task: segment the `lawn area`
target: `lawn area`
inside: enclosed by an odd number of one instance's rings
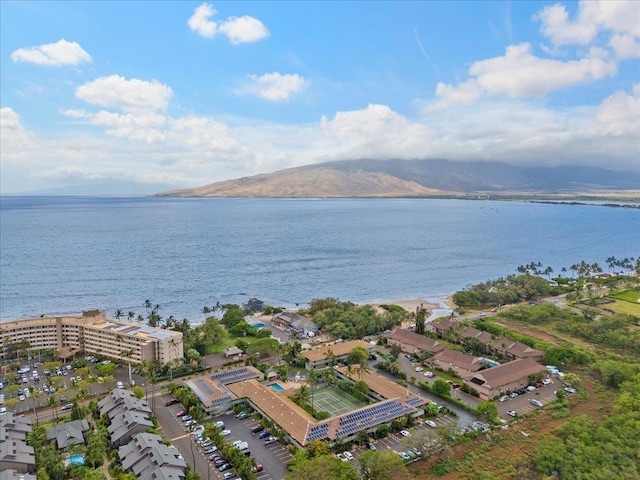
[[[625,301],[630,302],[637,305],[640,301],[640,290],[634,289],[635,290],[630,290],[618,293],[608,295],[608,297]]]
[[[620,300],[616,299],[614,303],[609,303],[600,307],[617,313],[630,314],[636,316],[640,316],[640,303],[633,303],[628,301]]]

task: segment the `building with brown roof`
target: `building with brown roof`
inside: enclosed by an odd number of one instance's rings
[[[346,361],[348,355],[355,347],[363,347],[368,353],[376,346],[361,340],[351,340],[339,343],[335,343],[331,345],[327,345],[304,351],[300,354],[306,358],[306,368],[310,370],[317,368],[322,368],[328,366],[330,362],[329,356],[332,355],[337,363]]]
[[[531,357],[523,359],[518,359],[495,367],[482,370],[477,372],[462,376],[463,382],[468,386],[476,390],[479,394],[481,399],[488,400],[510,391],[515,391],[523,388],[529,385],[529,376],[541,373],[546,372],[546,368]]]
[[[427,324],[427,329],[435,333],[441,338],[445,332],[449,329],[460,325],[459,322],[447,319],[443,319],[436,322],[431,322]]]
[[[402,349],[402,351],[409,353],[417,353],[420,351],[428,351],[435,354],[445,349],[445,346],[441,344],[436,340],[404,329],[397,329],[392,333],[387,336],[389,345],[396,345]]]
[[[480,343],[485,344],[491,341],[495,337],[487,331],[482,331],[477,329],[473,327],[467,327],[460,332],[460,338],[463,342],[472,338],[477,339]]]
[[[445,349],[427,360],[429,364],[438,369],[445,372],[452,370],[459,376],[475,372],[479,370],[484,366],[480,358],[454,350],[449,349]]]
[[[354,440],[360,431],[373,432],[380,424],[387,424],[396,419],[406,415],[421,416],[423,412],[421,408],[428,401],[420,396],[374,372],[365,372],[362,379],[380,401],[323,421],[317,420],[288,398],[286,393],[279,392],[255,380],[250,380],[229,385],[228,388],[239,398],[244,398],[249,401],[254,409],[264,416],[269,418],[287,433],[291,440],[301,447],[313,440],[341,441],[346,442]],[[360,380],[359,374],[350,374],[345,366],[337,370],[338,379]]]
[[[204,408],[208,413],[213,414],[221,412],[227,409],[229,405],[235,398],[228,385],[252,379],[263,379],[263,373],[251,366],[245,366],[239,368],[203,375],[187,381],[185,383],[198,397]]]
[[[501,356],[506,359],[510,360],[528,358],[532,358],[538,361],[542,361],[544,353],[523,343],[508,339],[504,337],[498,337],[487,343],[486,346],[487,352]]]

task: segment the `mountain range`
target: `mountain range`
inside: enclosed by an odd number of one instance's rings
[[[195,188],[167,191],[156,195],[183,197],[271,197],[294,198],[369,197],[415,197],[466,196],[472,194],[494,195],[498,196],[525,194],[536,196],[547,194],[554,195],[631,190],[640,190],[640,172],[616,171],[598,167],[561,166],[553,167],[525,167],[489,161],[411,160],[383,160],[361,159],[328,162],[286,169],[271,173],[218,182]]]

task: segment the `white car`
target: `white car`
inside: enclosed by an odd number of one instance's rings
[[[23,395],[21,395],[18,397],[20,401],[24,401],[25,400],[25,396]]]
[[[415,370],[417,372],[422,372],[424,369],[421,367],[416,367]]]
[[[335,455],[342,461],[345,462],[349,461],[348,460],[343,453],[339,453]]]
[[[225,436],[227,436],[231,434],[231,430],[227,429],[226,429],[222,431],[222,435]]]
[[[412,458],[405,452],[398,452],[399,456],[405,460],[409,460]]]
[[[547,385],[551,384],[551,380],[549,379],[543,379],[542,381],[543,385]]]
[[[117,383],[117,388],[119,389],[123,389],[124,387],[124,386],[123,382],[119,381]]]
[[[0,415],[2,415],[6,414],[7,410],[7,408],[5,407],[0,407]]]
[[[430,378],[434,376],[433,372],[429,371],[425,371],[423,375],[426,377]]]
[[[500,403],[501,402],[504,402],[508,400],[509,400],[509,396],[505,395],[504,395],[499,398]]]
[[[507,414],[513,417],[516,417],[517,413],[513,410],[509,410],[508,409]]]
[[[344,457],[349,461],[353,460],[354,459],[353,455],[349,452],[343,452]]]
[[[545,405],[542,402],[536,399],[532,399],[531,398],[530,403],[538,407],[542,407]]]
[[[410,432],[409,432],[405,430],[402,430],[398,433],[404,437],[408,437],[411,436]]]
[[[437,425],[434,421],[430,420],[427,420],[425,423],[429,426],[436,429]]]

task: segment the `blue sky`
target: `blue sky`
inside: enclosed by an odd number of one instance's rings
[[[0,3],[1,103],[0,193],[8,194],[75,185],[134,181],[149,186],[189,187],[317,162],[357,158],[446,158],[454,160],[495,160],[521,165],[597,165],[615,169],[640,169],[640,2],[247,2],[5,2]]]

